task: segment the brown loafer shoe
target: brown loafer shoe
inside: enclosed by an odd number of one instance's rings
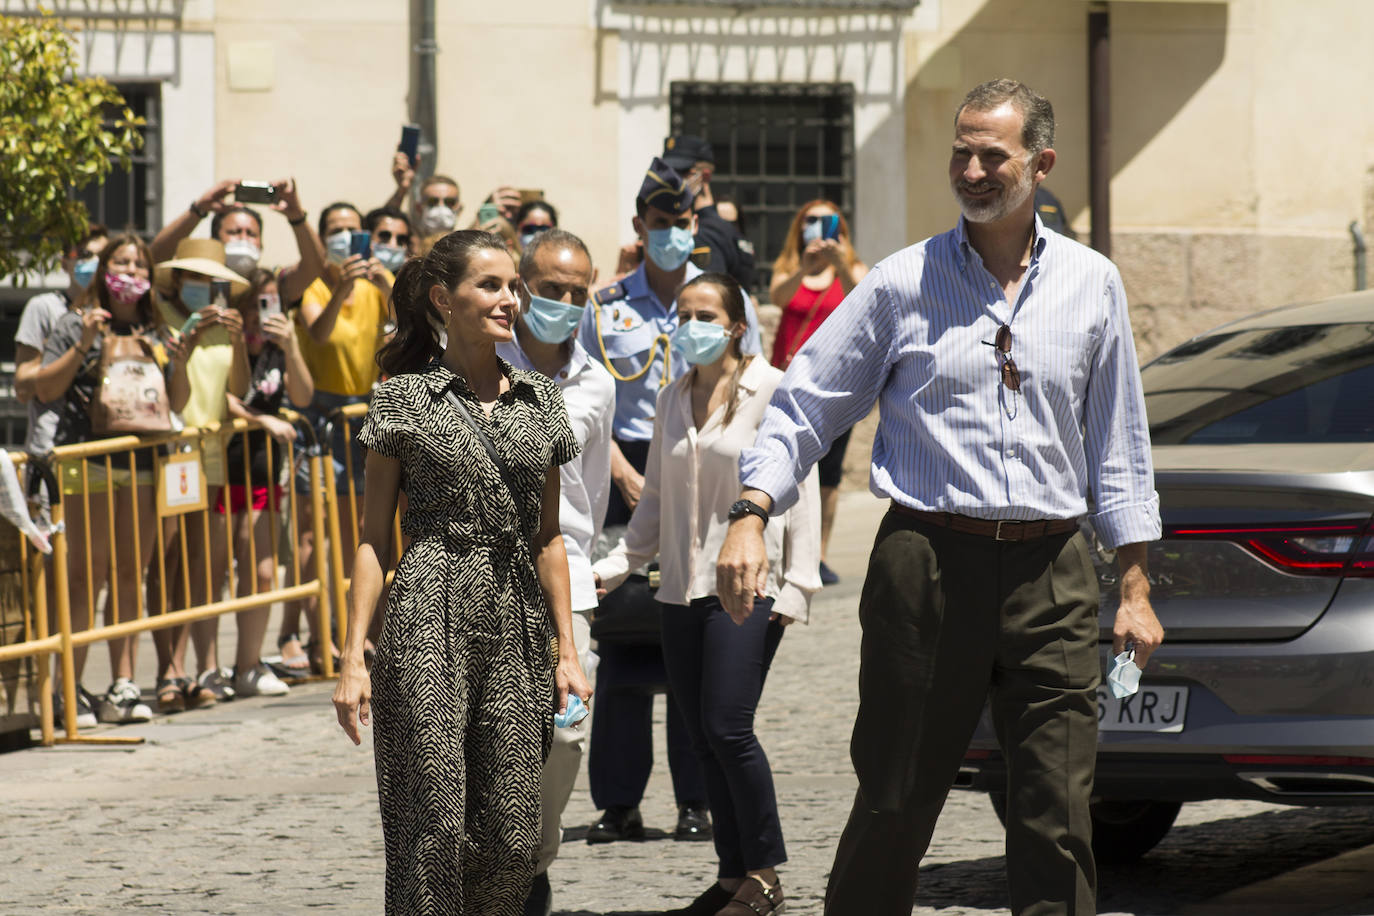
[[[745,879],[728,904],[715,915],[718,916],[780,916],[784,911],[784,896],[780,881],[770,887],[757,877],[752,876]]]

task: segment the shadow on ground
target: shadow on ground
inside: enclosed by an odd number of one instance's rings
[[[1154,850],[1136,863],[1099,868],[1099,909],[1105,912],[1125,911],[1140,916],[1167,916],[1179,908],[1374,843],[1374,807],[1295,808],[1177,827]],[[932,908],[953,907],[995,909],[1008,905],[1003,856],[924,866],[920,871],[919,905]],[[1313,899],[1314,913],[1322,903]]]

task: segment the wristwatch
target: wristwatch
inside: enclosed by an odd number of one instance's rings
[[[747,499],[739,499],[731,505],[727,518],[732,521],[751,515],[755,516],[762,520],[766,527],[770,516],[762,507]]]

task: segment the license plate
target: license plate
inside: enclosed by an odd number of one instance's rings
[[[1106,686],[1098,688],[1099,730],[1104,731],[1175,733],[1183,731],[1189,693],[1187,686],[1154,686],[1142,684],[1135,695],[1122,699],[1115,699]]]

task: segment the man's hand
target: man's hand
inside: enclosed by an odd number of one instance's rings
[[[277,192],[277,201],[271,205],[271,209],[281,213],[291,220],[297,220],[304,216],[304,211],[300,203],[295,178],[274,180],[273,185]]]
[[[199,209],[205,212],[214,213],[222,212],[228,206],[224,199],[233,192],[240,179],[228,179],[218,183],[206,191],[197,199],[196,204]]]
[[[1120,546],[1116,554],[1121,571],[1121,601],[1115,617],[1113,655],[1123,653],[1128,642],[1133,643],[1135,651],[1135,664],[1143,670],[1152,654],[1163,642],[1164,631],[1153,610],[1149,597],[1150,588],[1147,572],[1147,546],[1144,542]]]
[[[398,190],[404,193],[409,191],[412,186],[415,176],[415,170],[411,165],[408,155],[398,150],[393,157],[392,176]],[[420,158],[417,153],[417,160]]]
[[[488,195],[485,202],[496,206],[501,216],[513,223],[521,205],[519,192],[514,188],[507,186],[500,186]]]
[[[752,514],[730,522],[717,562],[717,593],[722,606],[737,625],[742,625],[753,611],[755,597],[765,597],[768,562],[763,536],[764,522]],[[762,506],[766,511],[771,509],[772,501],[768,495],[756,490],[745,490],[741,497]]]

